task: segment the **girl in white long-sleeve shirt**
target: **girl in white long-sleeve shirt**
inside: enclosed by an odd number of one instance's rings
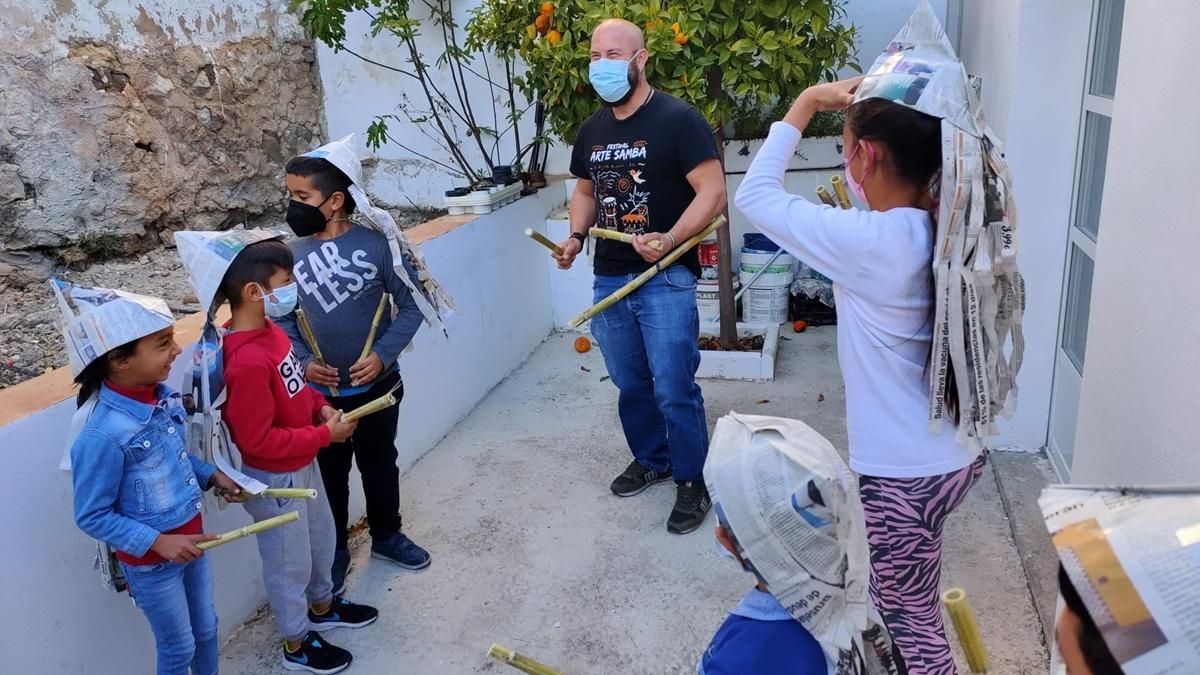
[[[985,457],[978,445],[966,446],[956,441],[954,427],[947,423],[937,434],[930,433],[928,419],[928,376],[933,320],[932,254],[936,189],[941,175],[940,120],[884,99],[867,99],[850,106],[858,79],[813,86],[801,94],[783,121],[775,123],[736,194],[736,206],[758,228],[788,251],[833,281],[838,321],[839,360],[845,383],[851,467],[859,474],[872,564],[871,595],[910,674],[956,673],[938,604],[943,526],[947,517],[982,473]],[[866,209],[835,209],[786,192],[783,181],[786,167],[814,111],[845,109],[846,180]],[[956,419],[957,394],[948,390],[946,399]]]

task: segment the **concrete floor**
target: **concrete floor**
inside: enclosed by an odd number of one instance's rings
[[[415,574],[369,558],[365,538],[356,541],[348,597],[380,607],[380,621],[366,629],[333,631],[326,637],[356,654],[351,673],[516,673],[485,657],[494,641],[570,673],[690,673],[718,625],[752,584],[749,576],[714,552],[710,523],[687,537],[668,534],[664,524],[674,499],[673,486],[663,484],[630,499],[616,498],[607,484],[630,461],[616,414],[616,394],[597,350],[579,356],[569,347],[574,335],[554,335],[483,401],[473,413],[401,478],[401,501],[408,534],[431,550],[433,565]],[[992,658],[992,674],[1046,673],[1048,661],[1041,620],[1033,602],[1026,567],[1041,569],[1052,563],[1039,517],[1023,509],[1021,528],[1010,522],[999,486],[1011,484],[1025,490],[1010,501],[1029,505],[1027,493],[1047,478],[1034,455],[1007,455],[995,462],[952,519],[947,532],[944,586],[964,586],[975,609]],[[844,398],[836,361],[833,328],[788,335],[781,347],[776,381],[768,383],[702,381],[711,425],[729,410],[800,418],[844,449]],[[279,672],[279,644],[269,612],[264,612],[233,637],[222,652],[225,673]],[[1028,537],[1025,553],[1014,543],[1014,529]]]

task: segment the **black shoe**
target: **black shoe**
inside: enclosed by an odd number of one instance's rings
[[[287,670],[294,671],[303,671],[320,674],[328,674],[335,673],[345,670],[351,663],[353,658],[350,652],[327,642],[316,632],[310,631],[303,639],[299,648],[294,652],[289,651],[284,643],[282,666]]]
[[[629,497],[640,493],[654,484],[671,480],[672,472],[670,468],[659,471],[648,469],[635,459],[612,483],[610,488],[613,493],[622,497]]]
[[[334,598],[329,609],[323,614],[316,614],[310,606],[308,613],[310,624],[313,630],[326,630],[336,628],[359,628],[375,622],[378,617],[378,611],[372,607],[351,603],[343,597],[339,596]]]
[[[346,549],[336,549],[333,563],[331,569],[331,576],[333,588],[332,595],[339,596],[345,592],[346,584],[346,577],[349,569],[350,561],[350,552]]]
[[[397,532],[385,541],[373,543],[371,554],[372,558],[386,560],[408,570],[419,570],[429,566],[431,561],[430,554],[401,532]]]
[[[668,531],[677,534],[685,534],[696,530],[702,523],[711,506],[711,501],[705,484],[699,481],[678,482],[676,502],[668,521]]]

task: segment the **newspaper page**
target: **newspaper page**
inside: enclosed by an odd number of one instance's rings
[[[1061,562],[1113,654],[1127,675],[1181,675],[1200,671],[1200,488],[1176,491],[1145,491],[1052,486],[1043,491],[1039,503]]]
[[[826,655],[831,675],[867,673],[863,650],[863,632],[868,629],[870,606],[868,595],[869,566],[863,512],[853,475],[829,442],[808,426],[796,420],[731,413],[717,422],[704,472],[712,498],[746,558],[768,587],[770,593],[819,641]]]

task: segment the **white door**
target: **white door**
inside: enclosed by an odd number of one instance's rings
[[[1074,439],[1082,378],[1085,366],[1092,283],[1117,72],[1125,0],[1095,0],[1090,34],[1087,73],[1077,153],[1073,201],[1056,357],[1048,443],[1050,457],[1061,478],[1069,479],[1074,447]]]

